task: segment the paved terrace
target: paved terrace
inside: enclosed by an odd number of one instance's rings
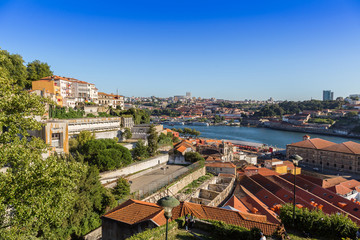
[[[168,184],[175,178],[188,171],[189,170],[186,166],[176,165],[165,165],[166,170],[161,169],[157,169],[153,171],[132,180],[131,179],[131,184],[130,189],[131,193],[139,191],[140,194],[144,194],[151,193],[156,190]]]

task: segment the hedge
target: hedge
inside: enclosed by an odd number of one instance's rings
[[[338,213],[329,215],[320,210],[310,210],[306,208],[298,209],[300,208],[295,208],[295,226],[296,230],[305,232],[311,234],[311,236],[324,237],[328,237],[329,239],[354,238],[358,229],[357,224],[352,221],[347,215],[340,214]],[[280,218],[282,222],[286,228],[293,228],[293,205],[289,204],[285,204],[280,210]]]

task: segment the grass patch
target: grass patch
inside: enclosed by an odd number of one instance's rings
[[[189,194],[195,190],[197,188],[203,183],[213,177],[214,176],[210,173],[208,173],[205,175],[200,177],[189,184],[183,189],[181,191],[182,193]]]

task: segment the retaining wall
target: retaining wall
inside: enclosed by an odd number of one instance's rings
[[[145,201],[153,203],[156,203],[159,199],[168,195],[174,195],[176,194],[182,189],[193,181],[206,174],[206,172],[205,167],[203,167],[186,176],[178,181],[173,185],[167,189],[163,191],[155,193],[144,199],[142,200]]]
[[[117,170],[104,172],[100,173],[100,180],[103,184],[104,183],[115,180],[117,178],[131,174],[149,168],[168,162],[169,157],[170,156],[166,154],[162,155],[156,156],[140,162],[136,162],[125,167]]]

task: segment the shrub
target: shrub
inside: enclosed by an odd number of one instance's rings
[[[355,223],[345,215],[341,214],[336,214],[328,215],[320,210],[310,210],[306,208],[300,209],[295,207],[295,223],[296,229],[305,232],[314,234],[315,236],[324,237],[324,236],[333,239],[337,239],[349,237],[351,238],[355,236],[357,229],[358,229],[356,223]],[[292,227],[293,221],[293,205],[289,204],[285,204],[281,209],[280,214],[280,218],[285,227]]]
[[[128,195],[130,194],[130,185],[127,180],[121,177],[117,180],[117,184],[112,190],[112,192],[116,200],[118,200],[122,199]]]

